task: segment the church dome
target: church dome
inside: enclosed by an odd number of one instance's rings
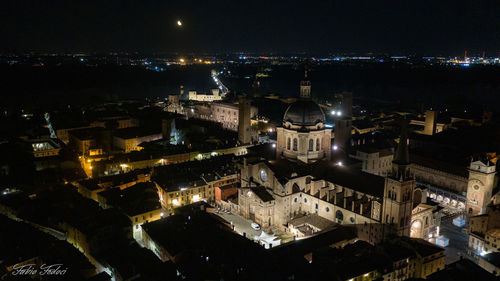
[[[323,111],[320,106],[311,100],[300,100],[291,104],[285,112],[284,117],[284,122],[289,122],[294,125],[301,126],[313,126],[319,123],[325,123],[325,115]]]

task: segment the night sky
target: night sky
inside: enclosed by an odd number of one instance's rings
[[[323,54],[347,52],[387,52],[393,54],[425,54],[462,55],[465,49],[471,54],[485,52],[492,57],[500,53],[500,0],[345,0],[341,1],[313,0],[303,1],[251,0],[180,0],[176,1],[82,0],[1,0],[0,5],[0,51],[87,51],[192,52],[222,53],[243,51],[250,52],[262,52]],[[175,24],[180,19],[184,24],[181,29]]]

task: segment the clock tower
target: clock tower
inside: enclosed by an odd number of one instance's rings
[[[487,207],[491,200],[493,190],[496,185],[496,165],[487,159],[485,160],[473,160],[470,165],[467,192],[467,208],[469,215],[485,214]]]

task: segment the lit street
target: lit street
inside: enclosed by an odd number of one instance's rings
[[[452,263],[460,259],[460,255],[464,255],[466,253],[467,241],[467,235],[461,230],[467,229],[467,225],[461,228],[453,225],[453,220],[457,215],[447,217],[443,217],[441,221],[440,234],[444,236],[449,239],[449,245],[445,249],[445,263],[448,264]]]

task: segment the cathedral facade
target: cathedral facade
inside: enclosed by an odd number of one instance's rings
[[[321,107],[310,99],[311,84],[306,77],[301,83],[299,100],[289,106],[284,115],[282,126],[277,129],[276,158],[246,157],[241,173],[241,186],[238,199],[240,214],[258,223],[265,228],[273,226],[284,229],[290,220],[300,216],[313,214],[340,224],[350,224],[358,226],[358,237],[374,244],[383,239],[385,235],[393,232],[410,237],[410,231],[415,181],[409,177],[408,168],[409,162],[408,155],[407,138],[402,136],[391,175],[384,177],[366,173],[338,162],[331,161],[331,130],[325,127],[325,115]]]

